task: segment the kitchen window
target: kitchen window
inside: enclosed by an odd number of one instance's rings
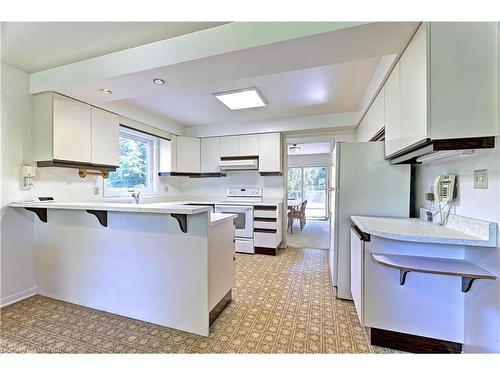
[[[158,138],[154,136],[130,129],[121,127],[120,132],[119,145],[120,155],[119,168],[115,171],[110,173],[108,179],[104,181],[104,195],[109,197],[112,196],[128,196],[135,191],[139,191],[143,194],[148,195],[153,195],[157,193],[157,176],[158,144]]]

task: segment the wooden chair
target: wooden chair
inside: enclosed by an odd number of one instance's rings
[[[299,210],[295,210],[292,206],[291,210],[288,213],[288,226],[290,229],[292,233],[293,230],[293,220],[298,219],[300,223],[300,230],[302,231],[306,223],[306,216],[305,212],[307,203],[307,200],[306,200],[302,202]]]
[[[300,223],[300,230],[302,231],[306,223],[306,210],[307,200],[305,200],[301,203],[300,210],[296,212],[296,218],[298,218]]]

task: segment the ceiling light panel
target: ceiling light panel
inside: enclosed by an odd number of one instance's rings
[[[214,94],[215,97],[229,108],[232,110],[261,107],[265,106],[267,104],[259,92],[255,87],[246,89],[224,92]]]

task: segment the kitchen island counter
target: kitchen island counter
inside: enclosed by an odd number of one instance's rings
[[[67,202],[50,201],[46,202],[13,202],[8,206],[19,215],[30,215],[34,217],[34,239],[36,255],[37,294],[201,335],[208,336],[210,326],[231,300],[231,291],[235,284],[234,257],[234,214],[213,214],[210,207],[191,206],[179,204],[149,203]]]

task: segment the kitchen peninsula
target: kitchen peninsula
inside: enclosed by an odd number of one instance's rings
[[[38,294],[57,299],[201,335],[208,336],[210,325],[231,300],[231,291],[235,283],[234,265],[233,222],[235,215],[210,213],[211,207],[163,203],[136,204],[91,202],[60,202],[56,201],[30,202],[13,202],[8,205],[23,215],[32,215],[29,211],[34,212],[34,232],[37,256]]]

